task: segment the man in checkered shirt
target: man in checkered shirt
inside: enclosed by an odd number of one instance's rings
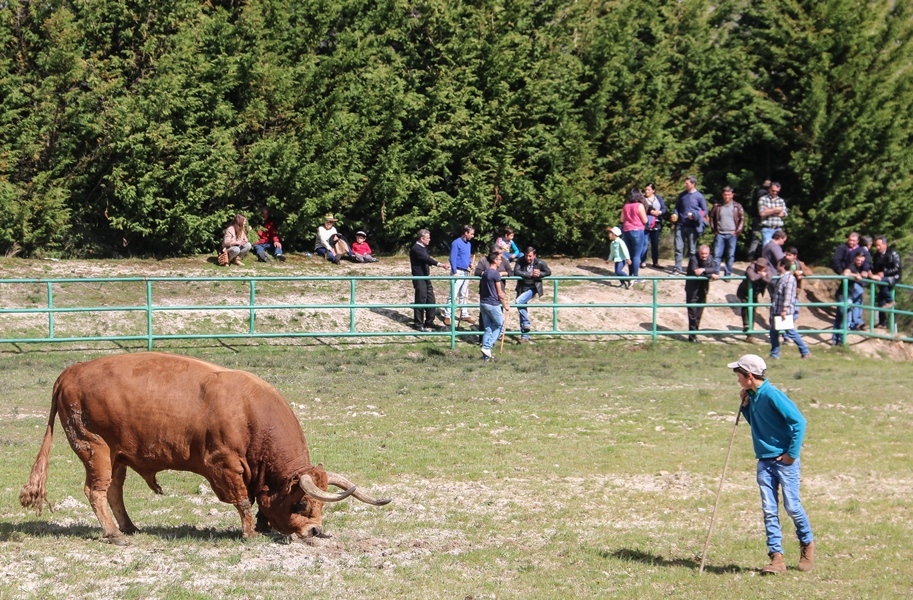
[[[768,193],[759,200],[758,208],[760,217],[762,237],[761,248],[764,248],[771,239],[775,231],[784,227],[784,220],[787,215],[787,209],[785,201],[778,195],[781,188],[780,182],[771,182]]]

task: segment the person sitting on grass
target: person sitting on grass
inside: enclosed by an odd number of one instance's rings
[[[274,221],[271,217],[268,208],[261,208],[262,227],[257,230],[258,238],[257,243],[253,245],[253,250],[261,262],[270,262],[268,252],[273,251],[275,258],[281,262],[286,261]]]
[[[372,255],[372,251],[369,245],[366,241],[366,233],[362,231],[358,231],[356,234],[356,240],[352,247],[352,255],[356,261],[361,263],[368,262],[370,263],[377,262],[377,259]]]
[[[614,272],[616,276],[621,277],[625,276],[624,267],[631,264],[631,259],[627,246],[622,238],[621,228],[617,227],[609,227],[606,229],[608,238],[610,241],[610,248],[608,257],[605,262],[614,263]],[[620,283],[621,287],[626,288],[630,287],[630,281],[625,280]]]
[[[237,266],[244,266],[241,260],[252,248],[246,234],[246,226],[247,222],[246,217],[240,214],[236,214],[231,223],[224,232],[221,248],[228,251],[229,264],[233,264]]]
[[[315,253],[329,261],[338,264],[343,256],[351,256],[351,252],[345,239],[336,230],[335,225],[338,221],[331,212],[324,216],[324,223],[318,227],[315,245]]]

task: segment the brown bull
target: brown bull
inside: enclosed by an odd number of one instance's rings
[[[106,357],[69,367],[57,378],[45,437],[27,483],[18,496],[23,507],[34,507],[39,515],[47,499],[45,486],[55,417],[59,412],[61,424],[72,448],[86,468],[85,493],[102,527],[107,541],[124,544],[124,535],[138,531],[126,511],[122,492],[128,466],[139,474],[155,493],[162,493],[155,474],[164,470],[190,471],[205,477],[220,500],[234,505],[240,514],[244,537],[255,535],[252,502],[259,504],[256,529],[308,536],[321,535],[323,504],[351,496],[373,505],[384,505],[390,500],[376,500],[360,492],[346,478],[311,464],[307,444],[298,420],[280,393],[262,379],[243,371],[232,370],[188,357],[157,353],[140,353]],[[338,494],[325,491],[329,485],[346,490]]]

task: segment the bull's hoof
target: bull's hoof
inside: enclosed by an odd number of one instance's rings
[[[135,526],[130,526],[123,529],[123,534],[129,536],[131,536],[140,532],[140,530]]]
[[[120,546],[128,546],[129,542],[124,535],[119,533],[119,534],[109,536],[105,536],[105,541],[113,545]]]

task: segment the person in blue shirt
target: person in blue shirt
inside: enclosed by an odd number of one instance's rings
[[[762,575],[786,573],[782,542],[782,534],[780,526],[778,489],[782,490],[783,506],[793,521],[800,544],[799,571],[808,571],[812,569],[814,557],[814,538],[808,518],[799,498],[800,470],[800,453],[806,427],[806,420],[791,399],[766,379],[766,363],[760,356],[748,354],[728,365],[737,375],[741,389],[741,413],[750,425],[755,454],[758,460],[757,475],[766,532],[770,563],[761,569]]]
[[[474,237],[474,228],[470,225],[464,225],[461,236],[452,241],[450,252],[450,261],[451,275],[456,278],[454,285],[454,291],[457,297],[457,302],[460,306],[460,316],[456,319],[473,325],[477,322],[470,315],[466,307],[468,301],[470,272],[472,268],[473,256],[470,242]],[[443,321],[446,327],[451,325],[451,307],[452,298],[449,294],[446,301],[447,305],[443,310]]]

